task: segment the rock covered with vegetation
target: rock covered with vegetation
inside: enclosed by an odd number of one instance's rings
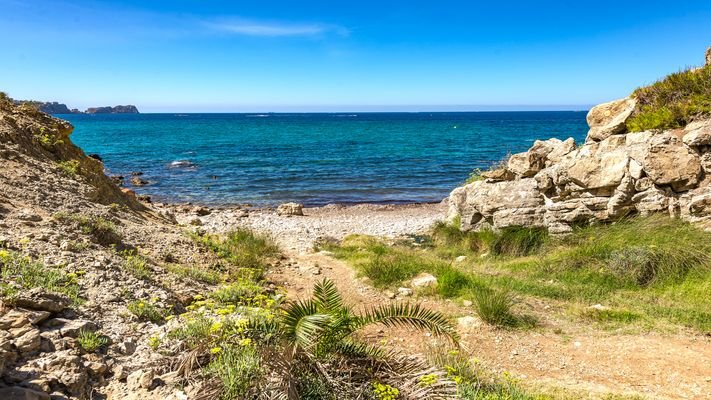
[[[569,233],[574,226],[595,221],[610,221],[634,215],[665,213],[691,221],[707,224],[711,222],[711,134],[711,64],[673,74],[649,86],[638,89],[630,97],[593,107],[587,117],[590,129],[585,143],[577,148],[573,139],[537,141],[529,151],[511,156],[504,165],[479,175],[474,175],[468,184],[453,191],[450,196],[449,219],[461,221],[461,227],[466,230],[498,229],[512,226],[545,227],[552,233]]]

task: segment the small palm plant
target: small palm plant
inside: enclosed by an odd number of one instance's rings
[[[388,327],[406,327],[428,331],[437,337],[444,337],[456,345],[459,339],[457,332],[445,316],[438,312],[425,309],[417,304],[401,303],[369,307],[358,314],[345,304],[334,283],[328,279],[315,284],[313,298],[287,304],[281,326],[285,344],[281,368],[285,375],[281,382],[281,388],[291,398],[298,396],[299,388],[298,377],[293,377],[295,370],[303,375],[304,369],[312,376],[316,376],[327,383],[334,392],[344,392],[365,391],[372,383],[371,379],[396,380],[401,387],[408,386],[409,397],[415,398],[440,397],[454,387],[445,379],[435,380],[431,385],[422,385],[420,378],[425,375],[436,375],[437,371],[427,367],[423,362],[405,358],[391,351],[359,341],[355,336],[367,326],[378,324]],[[355,382],[353,378],[361,378],[362,382]]]

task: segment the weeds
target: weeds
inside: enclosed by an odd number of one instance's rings
[[[169,264],[165,266],[168,271],[182,278],[188,279],[210,284],[219,284],[222,280],[222,274],[216,271],[210,269],[202,268],[198,266],[192,266],[177,264]]]
[[[159,307],[152,301],[137,300],[130,302],[127,306],[128,310],[136,316],[140,321],[149,321],[155,323],[160,323],[164,322],[167,315],[167,310],[164,310]]]
[[[241,228],[229,233],[223,239],[214,235],[203,235],[191,234],[192,239],[203,245],[236,267],[230,273],[230,278],[251,277],[260,279],[263,272],[267,267],[268,259],[277,257],[280,253],[278,248],[271,239],[263,235],[259,235],[248,229]]]
[[[222,392],[221,399],[231,400],[234,399],[243,399],[248,392],[253,389],[254,383],[264,375],[264,369],[261,357],[259,353],[254,346],[229,345],[215,352],[218,356],[212,360],[206,369],[207,374],[214,376],[221,382],[222,388]]]
[[[48,267],[39,262],[33,260],[29,257],[5,250],[0,250],[0,296],[11,299],[23,290],[34,288],[43,288],[49,291],[59,293],[66,295],[75,302],[79,302],[79,286],[77,280],[77,275],[72,273],[66,273],[60,269]]]
[[[53,215],[54,219],[60,222],[71,223],[81,229],[82,233],[90,235],[96,243],[105,246],[121,244],[122,238],[114,224],[110,221],[98,216],[89,216],[78,214],[74,214],[63,212],[58,212]]]
[[[85,351],[90,353],[95,352],[109,343],[108,338],[95,332],[86,330],[81,330],[77,338],[78,343],[81,348]]]
[[[135,251],[125,251],[120,254],[124,257],[123,268],[132,274],[136,278],[142,280],[146,280],[151,278],[153,271],[148,265],[147,259]]]
[[[67,161],[59,161],[58,164],[59,168],[68,176],[74,178],[79,171],[80,164],[78,160],[69,160]]]

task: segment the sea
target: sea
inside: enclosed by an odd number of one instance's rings
[[[490,168],[511,154],[527,150],[537,139],[574,137],[577,142],[584,140],[587,130],[584,111],[519,112],[318,113],[154,114],[74,114],[57,116],[71,122],[75,127],[71,139],[88,154],[98,154],[103,161],[108,174],[125,176],[129,188],[131,173],[139,173],[150,184],[133,188],[137,193],[151,196],[154,201],[190,202],[215,206],[245,204],[256,206],[271,206],[292,201],[314,206],[330,204],[440,202],[453,189],[464,182],[473,170]]]

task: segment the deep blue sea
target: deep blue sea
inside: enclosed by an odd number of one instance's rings
[[[584,112],[465,112],[461,113],[321,113],[299,114],[165,114],[59,115],[75,125],[72,140],[87,153],[95,153],[101,156],[109,173],[124,175],[129,182],[131,171],[141,171],[150,184],[136,189],[138,193],[147,194],[160,201],[193,202],[216,205],[237,204],[271,205],[291,201],[314,205],[367,202],[382,203],[437,202],[465,180],[473,169],[489,167],[509,154],[527,150],[536,139],[573,137],[578,141],[583,140],[587,131]]]

